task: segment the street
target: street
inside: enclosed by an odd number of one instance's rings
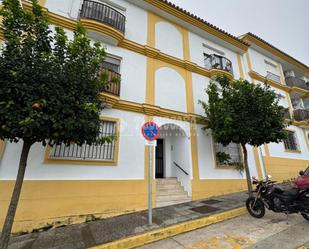
[[[284,214],[278,214],[271,212],[267,212],[266,216],[261,219],[256,219],[248,215],[245,215],[213,225],[200,229],[176,236],[151,244],[139,248],[142,249],[176,249],[180,248],[191,249],[240,249],[244,248],[265,249],[271,248],[274,249],[293,249],[303,245],[309,242],[309,222],[305,220],[299,215],[289,215],[288,217]]]

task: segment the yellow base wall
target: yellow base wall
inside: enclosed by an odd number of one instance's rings
[[[244,179],[212,179],[208,179],[206,180],[193,180],[192,183],[192,198],[193,200],[197,200],[215,196],[238,192],[246,190],[247,188],[246,180]]]
[[[57,226],[65,224],[81,223],[94,217],[99,218],[103,218],[145,209],[147,208],[147,181],[143,180],[85,181],[27,181],[24,182],[13,228],[13,233],[31,231],[35,228],[39,228],[50,225]],[[0,181],[0,227],[2,227],[15,181]],[[154,187],[154,197],[155,195],[155,185]],[[155,197],[153,200],[155,206]]]
[[[268,174],[272,175],[272,179],[278,181],[289,180],[292,178],[296,178],[298,175],[300,170],[304,170],[308,167],[309,163],[309,160],[292,159],[275,157],[264,157],[264,162],[267,175]]]

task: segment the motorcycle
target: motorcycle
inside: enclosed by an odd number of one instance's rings
[[[296,213],[300,213],[305,219],[309,221],[309,166],[305,171],[301,171],[299,177],[294,181],[288,184],[282,183],[277,185],[276,182],[270,180],[271,176],[267,176],[266,179],[258,180],[260,179],[253,178],[253,184],[256,185],[256,188],[254,196],[248,198],[246,202],[246,207],[250,215],[256,218],[262,218],[265,214],[265,207],[270,210],[276,212],[281,212],[287,214]]]

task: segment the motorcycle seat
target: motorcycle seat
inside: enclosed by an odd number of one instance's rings
[[[309,189],[309,186],[303,185],[305,186],[299,186],[297,187],[301,190],[305,190]]]
[[[298,193],[299,189],[296,188],[284,187],[280,185],[276,185],[275,188],[280,191],[281,191],[283,195],[292,196],[296,196]]]

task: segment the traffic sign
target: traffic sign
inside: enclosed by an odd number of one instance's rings
[[[156,123],[152,122],[147,122],[142,126],[141,130],[143,135],[146,140],[151,141],[155,140],[159,137],[160,133],[160,129],[158,125]]]

